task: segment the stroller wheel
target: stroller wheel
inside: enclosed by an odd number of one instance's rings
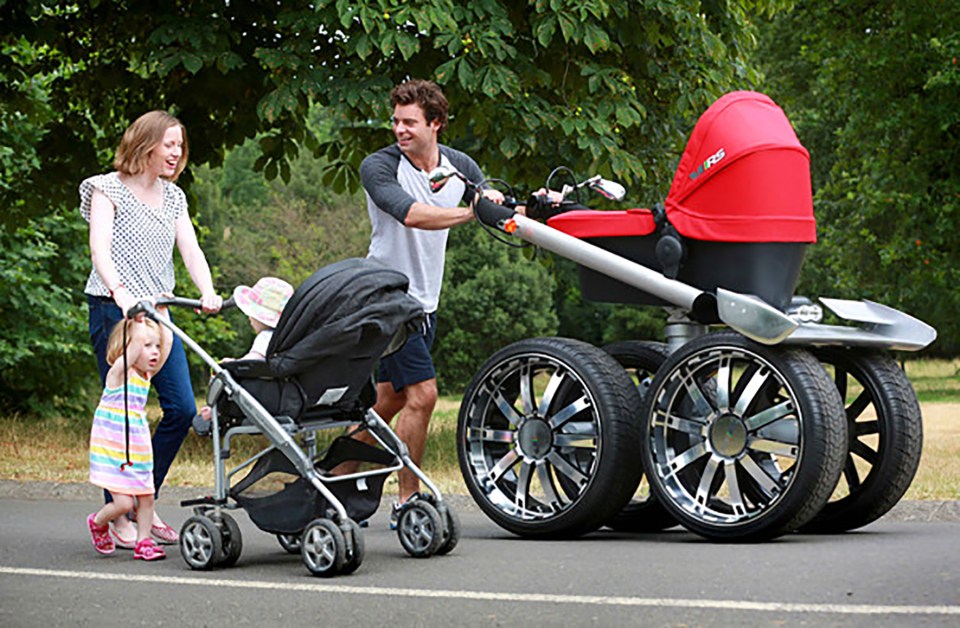
[[[219,567],[228,567],[234,565],[240,557],[242,550],[242,538],[239,526],[234,518],[225,512],[220,515],[221,542],[223,553],[223,559],[216,565]]]
[[[427,501],[422,499],[415,499],[404,504],[398,516],[397,533],[402,546],[410,555],[416,558],[427,558],[436,553],[444,541],[443,528],[443,523],[437,509]]]
[[[922,444],[922,418],[916,395],[906,375],[889,353],[832,347],[814,350],[814,355],[832,371],[835,383],[845,404],[848,433],[848,445],[842,477],[831,499],[818,515],[803,528],[803,532],[826,533],[844,532],[864,526],[878,519],[892,508],[908,489],[919,466]]]
[[[634,533],[658,532],[677,525],[677,521],[652,494],[646,478],[642,478],[634,495],[623,509],[606,522],[606,526],[616,531]],[[669,356],[669,351],[666,344],[657,342],[629,340],[613,343],[602,348],[615,359],[627,370],[642,399],[652,384],[654,374]],[[632,463],[643,466],[639,458]]]
[[[459,413],[457,440],[459,462],[466,486],[482,511],[502,528],[526,537],[572,537],[596,530],[624,507],[640,482],[641,474],[637,412],[641,401],[625,370],[599,348],[580,341],[562,338],[537,338],[518,341],[495,353],[480,369],[467,390]]]
[[[804,350],[760,345],[730,331],[704,335],[679,349],[667,359],[644,399],[641,415],[646,423],[642,440],[644,461],[653,494],[685,527],[706,538],[729,541],[756,541],[772,538],[797,529],[814,517],[827,501],[839,477],[846,451],[847,434],[842,403],[835,385],[813,355]]]
[[[315,576],[328,577],[336,575],[342,570],[346,562],[346,542],[338,526],[328,519],[321,518],[313,520],[306,528],[301,538],[301,555],[304,563],[310,572]]]
[[[450,553],[457,545],[459,541],[461,533],[461,526],[459,518],[456,512],[450,504],[445,503],[443,510],[445,514],[445,524],[443,528],[443,540],[440,546],[437,550],[437,555],[445,555]]]
[[[291,554],[301,554],[301,536],[297,534],[277,534],[276,537],[282,548],[287,552]]]
[[[180,535],[180,543],[181,555],[189,567],[194,570],[209,570],[223,561],[223,553],[220,529],[212,519],[204,515],[195,515],[186,520],[181,528]]]
[[[350,547],[346,561],[340,573],[344,575],[350,574],[354,572],[359,568],[363,561],[365,553],[365,541],[359,524],[351,519],[347,520],[350,531],[352,542],[348,544]]]

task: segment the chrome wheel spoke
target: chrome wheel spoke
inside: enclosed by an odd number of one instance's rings
[[[757,394],[767,381],[770,375],[770,371],[764,368],[760,368],[755,371],[737,400],[733,412],[738,415],[743,416],[747,413]]]
[[[586,484],[587,478],[582,472],[555,451],[549,453],[546,458],[553,466],[555,470],[575,483],[578,488]]]
[[[557,510],[561,509],[562,502],[555,488],[550,472],[549,467],[545,464],[537,464],[536,471],[541,487],[544,492],[546,500],[548,505]]]
[[[554,445],[557,447],[571,447],[585,449],[597,449],[597,434],[576,434],[561,433],[554,436]]]
[[[520,397],[522,404],[523,414],[529,416],[536,406],[534,396],[533,375],[531,365],[526,365],[521,369],[520,376]]]
[[[702,506],[706,506],[709,503],[711,495],[711,489],[719,467],[720,461],[717,457],[711,456],[708,460],[700,479],[696,494],[696,502]]]
[[[549,409],[558,390],[565,379],[565,375],[558,369],[551,376],[542,396],[538,411],[541,416],[548,416]]]
[[[741,466],[768,498],[772,498],[779,490],[779,486],[775,479],[770,477],[750,456],[744,456],[740,461]]]
[[[515,496],[515,505],[520,510],[524,510],[528,508],[528,500],[529,490],[532,478],[533,465],[524,461],[521,465],[517,483],[517,488]]]
[[[511,444],[515,441],[515,432],[510,430],[499,430],[488,428],[469,428],[468,438],[475,440],[498,443]]]
[[[796,459],[798,455],[798,447],[796,443],[787,443],[769,439],[758,438],[751,440],[748,444],[748,448],[753,451],[773,454],[789,458]]]
[[[745,420],[744,423],[748,431],[755,431],[773,422],[790,415],[794,412],[794,404],[790,399],[781,403],[761,411]]]
[[[717,390],[716,400],[717,402],[717,410],[721,412],[725,412],[729,410],[730,396],[731,368],[731,360],[728,355],[720,359],[720,365],[716,374]]]
[[[584,396],[569,404],[549,418],[548,423],[553,430],[557,430],[565,423],[581,412],[590,407],[590,401]]]
[[[668,462],[668,466],[673,474],[696,461],[709,453],[705,443],[700,442],[686,450],[685,452],[675,457]]]
[[[522,418],[513,406],[503,398],[502,394],[497,393],[494,398],[494,404],[500,411],[511,427],[516,427]]]
[[[736,468],[736,463],[733,461],[726,461],[724,465],[724,471],[726,483],[729,495],[729,503],[737,516],[743,516],[747,511],[740,488]]]
[[[516,450],[511,450],[499,460],[495,466],[489,471],[488,475],[491,481],[496,482],[508,471],[514,466],[519,459],[519,455]]]

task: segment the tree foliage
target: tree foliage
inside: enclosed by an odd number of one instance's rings
[[[960,324],[955,313],[960,310],[960,250],[956,238],[960,215],[960,6],[955,3],[878,3],[849,0],[838,2],[801,2],[793,12],[777,18],[766,35],[763,56],[771,92],[784,105],[811,152],[820,240],[804,267],[808,286],[824,296],[864,297],[900,307],[938,327],[940,335],[934,350],[954,355],[960,347]]]
[[[5,207],[15,207],[19,215],[33,215],[74,199],[76,182],[96,164],[107,164],[122,129],[141,112],[156,108],[170,109],[184,121],[195,161],[217,165],[226,149],[256,135],[263,153],[255,165],[269,177],[290,177],[290,160],[302,146],[327,156],[329,168],[323,183],[339,189],[356,188],[356,169],[363,154],[389,141],[387,92],[408,76],[435,79],[446,87],[454,115],[449,131],[450,141],[470,150],[487,171],[512,180],[540,179],[551,164],[541,163],[545,157],[581,170],[615,175],[627,183],[660,185],[671,177],[666,164],[682,135],[678,124],[729,88],[747,86],[756,79],[749,60],[756,36],[749,15],[788,4],[777,0],[745,0],[738,2],[591,0],[487,0],[480,2],[378,0],[299,2],[226,2],[220,0],[156,3],[143,0],[0,1],[3,29],[0,59],[1,100],[20,103],[2,113],[4,125],[30,115],[35,137],[21,145],[35,145],[35,159],[9,189],[0,190]],[[310,103],[322,104],[338,121],[333,138],[321,144],[305,122]],[[43,195],[25,194],[43,182]]]

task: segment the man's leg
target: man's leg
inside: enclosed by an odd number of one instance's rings
[[[417,466],[421,466],[425,450],[428,426],[437,400],[438,393],[435,377],[428,380],[406,386],[403,391],[406,396],[406,402],[397,421],[395,430],[398,436],[408,447],[411,459]],[[414,493],[419,491],[420,486],[419,479],[412,471],[405,467],[398,472],[400,504],[404,502]]]

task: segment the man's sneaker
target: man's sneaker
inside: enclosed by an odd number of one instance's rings
[[[389,522],[389,530],[396,530],[398,525],[399,514],[403,507],[400,503],[394,502],[392,505]]]

